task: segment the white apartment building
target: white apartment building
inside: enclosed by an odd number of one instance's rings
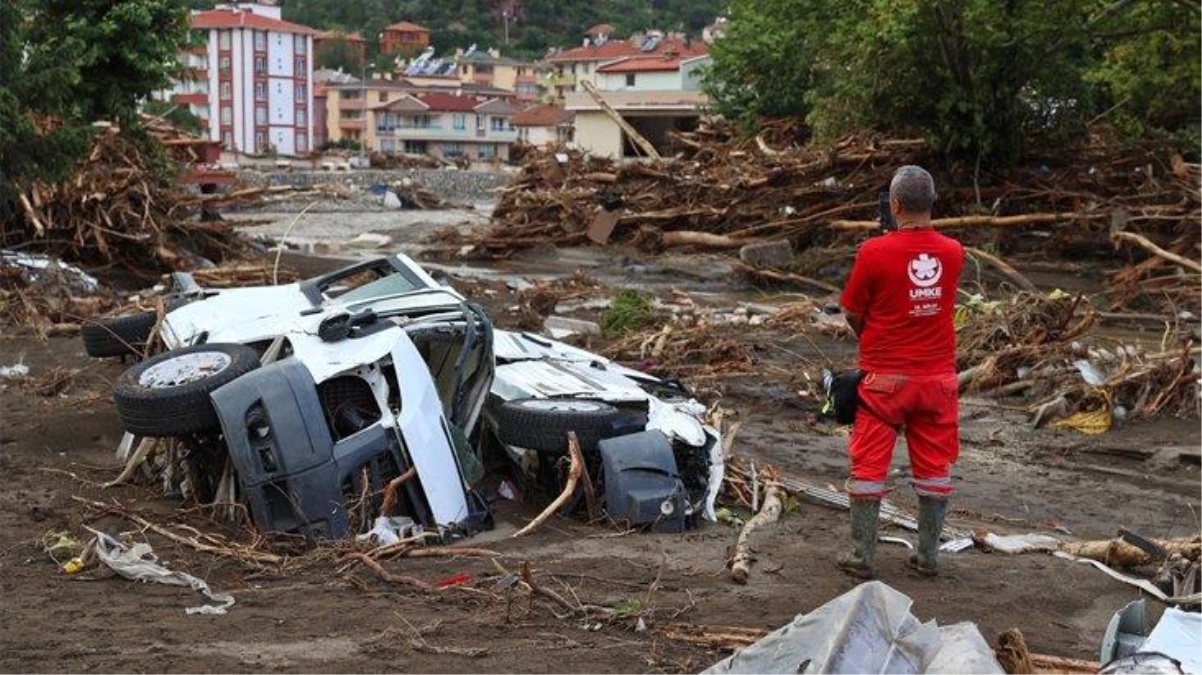
[[[210,138],[221,142],[226,149],[246,154],[262,154],[273,150],[282,155],[305,155],[313,149],[314,130],[313,75],[313,39],[316,31],[308,27],[281,20],[279,7],[264,3],[239,3],[193,14],[189,25],[203,40],[203,47],[191,47],[180,57],[188,70],[189,78],[176,83],[169,95],[175,103],[188,105],[191,111],[203,120]]]

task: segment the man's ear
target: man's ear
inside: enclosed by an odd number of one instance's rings
[[[891,198],[890,201],[890,208],[895,220],[904,212],[902,206],[901,202],[899,198]]]

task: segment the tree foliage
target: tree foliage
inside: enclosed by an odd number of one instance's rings
[[[1128,100],[1119,114],[1131,116],[1127,128],[1137,132],[1197,123],[1199,10],[1196,3],[1173,0],[1047,0],[1041,3],[1024,0],[734,0],[727,37],[716,45],[707,87],[723,113],[745,121],[766,117],[803,116],[818,136],[830,138],[861,128],[929,138],[950,156],[981,164],[1008,165],[1031,142],[1063,142],[1084,133],[1086,123],[1122,99]]]
[[[511,56],[537,58],[544,55],[548,47],[569,47],[579,45],[586,29],[594,25],[605,23],[615,26],[619,35],[647,29],[682,30],[694,35],[723,12],[727,0],[520,0],[353,0],[280,0],[284,19],[318,28],[358,31],[368,40],[368,60],[374,60],[378,53],[378,36],[387,25],[403,20],[418,23],[431,30],[431,40],[440,55],[475,43],[479,48],[496,47]],[[193,7],[207,9],[225,0],[190,0]],[[516,7],[515,15],[508,19],[509,43],[505,44],[506,9]]]
[[[187,12],[178,0],[8,0],[0,3],[0,220],[9,219],[17,208],[18,193],[33,181],[54,182],[65,179],[89,144],[93,120],[114,120],[125,126],[136,126],[137,107],[152,91],[166,87],[178,67],[176,53],[186,37]]]

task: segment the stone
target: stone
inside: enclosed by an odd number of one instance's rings
[[[788,240],[775,240],[766,242],[744,245],[739,252],[740,261],[755,267],[784,268],[789,266],[793,259],[793,250]]]
[[[545,321],[544,327],[553,338],[558,339],[577,334],[601,336],[602,332],[600,326],[595,322],[559,316],[549,316]]]
[[[348,246],[363,248],[382,248],[392,244],[392,239],[390,236],[378,233],[370,232],[365,232],[348,241]]]

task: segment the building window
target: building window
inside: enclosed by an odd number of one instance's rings
[[[265,74],[267,71],[267,60],[266,56],[255,56],[254,61],[254,72],[257,74]]]
[[[221,56],[219,60],[219,71],[227,72],[231,70],[231,60],[229,56]]]
[[[222,142],[224,146],[227,150],[232,150],[234,146],[233,145],[233,135],[232,131],[224,131],[222,134]]]
[[[265,31],[257,30],[254,33],[254,49],[257,51],[267,51],[267,36]]]
[[[228,100],[232,99],[232,84],[227,81],[220,83],[220,100]]]
[[[302,84],[295,85],[295,102],[300,103],[307,103],[307,89],[306,85]]]
[[[297,56],[294,60],[294,75],[299,76],[306,74],[306,62],[304,56]]]
[[[301,35],[297,35],[295,38],[295,52],[298,54],[307,54],[307,40],[306,36]]]
[[[389,93],[386,91],[380,91],[379,94],[379,102],[383,103],[389,101]]]
[[[295,124],[298,126],[308,126],[306,109],[302,107],[297,107],[295,113]]]
[[[634,87],[636,80],[636,75],[633,73],[629,73],[625,75],[625,83],[627,87]]]
[[[297,153],[308,153],[308,138],[306,133],[302,131],[297,131],[295,139],[295,147]]]
[[[466,116],[462,114],[454,114],[453,117],[453,128],[456,130],[466,130]]]
[[[255,124],[261,126],[266,126],[268,122],[268,110],[266,106],[256,106],[255,113]]]
[[[447,143],[444,147],[444,157],[456,158],[463,156],[464,151],[462,143]]]
[[[267,101],[267,87],[265,82],[256,82],[254,91],[255,101]]]
[[[218,32],[218,44],[220,50],[231,50],[231,30],[222,30]]]
[[[232,125],[232,121],[233,115],[231,106],[222,106],[220,112],[220,123],[223,125]]]
[[[506,119],[502,117],[490,117],[490,127],[491,131],[501,132],[506,130]]]
[[[586,63],[582,64],[582,69],[585,74],[589,73],[591,68],[591,64],[586,62]]]
[[[493,144],[483,144],[479,146],[478,155],[480,159],[485,160],[494,158],[496,155],[496,150]]]
[[[255,150],[260,153],[265,152],[267,143],[266,140],[266,133],[258,130],[255,134]]]

